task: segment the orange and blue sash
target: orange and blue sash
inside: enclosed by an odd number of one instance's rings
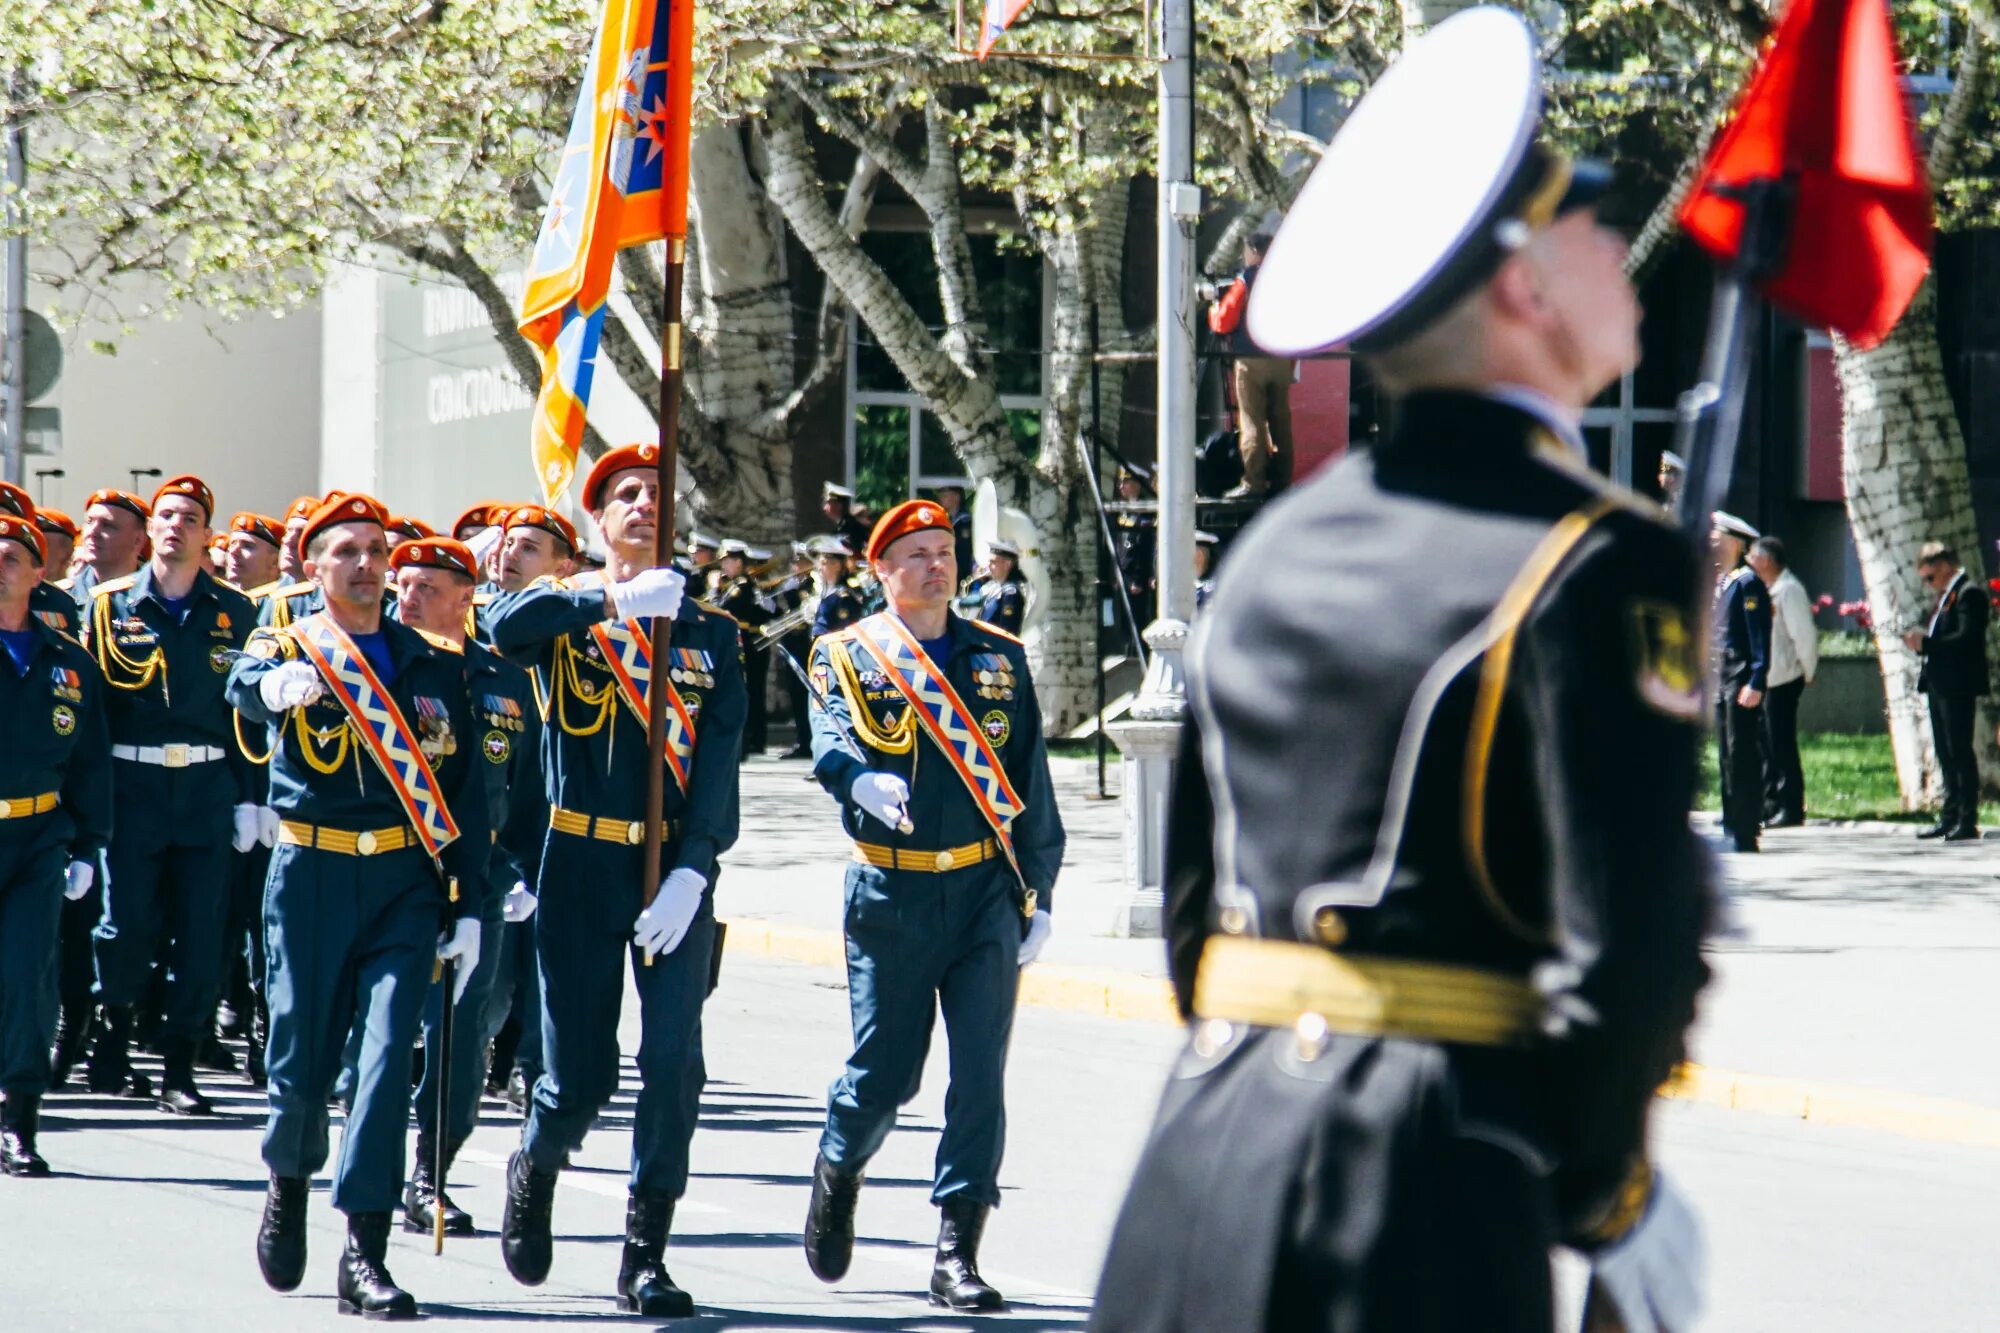
[[[460,834],[432,770],[396,702],[350,637],[323,610],[293,623],[289,631],[348,717],[366,749],[388,781],[427,852],[434,859]]]
[[[637,619],[596,624],[589,630],[612,671],[621,697],[643,730],[648,723],[648,693],[653,683],[650,640]],[[665,715],[666,739],[665,758],[683,794],[687,791],[689,766],[695,751],[695,722],[671,681],[662,680],[668,706]]]
[[[868,647],[893,686],[913,705],[920,724],[959,777],[1018,874],[1009,828],[1025,808],[979,726],[942,671],[897,617],[882,611],[859,621],[849,632]]]

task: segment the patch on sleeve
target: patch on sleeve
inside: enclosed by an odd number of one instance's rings
[[[259,631],[251,637],[246,647],[250,655],[260,658],[269,659],[279,657],[282,651],[281,646],[275,636]]]
[[[1679,720],[1698,723],[1705,718],[1705,693],[1696,639],[1685,612],[1674,604],[1656,601],[1639,601],[1632,604],[1637,692],[1642,702],[1656,711]]]

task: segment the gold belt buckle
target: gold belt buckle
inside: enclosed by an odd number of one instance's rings
[[[951,871],[955,864],[955,857],[952,850],[941,850],[936,853],[934,860],[935,870],[940,873]]]
[[[645,830],[644,822],[635,820],[627,823],[625,831],[625,840],[628,845],[638,845],[644,840]]]
[[[183,744],[168,744],[162,747],[164,767],[171,769],[181,769],[190,765],[190,746]]]
[[[378,841],[373,831],[363,831],[356,837],[355,848],[357,854],[363,856],[373,855],[378,849]]]

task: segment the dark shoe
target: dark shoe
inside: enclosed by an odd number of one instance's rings
[[[130,1007],[105,1007],[105,1023],[88,1057],[87,1086],[91,1092],[105,1094],[123,1092],[133,1079],[129,1051],[133,1018]]]
[[[1919,832],[1915,835],[1919,840],[1937,839],[1945,837],[1952,831],[1952,825],[1941,823],[1931,828]]]
[[[620,1308],[652,1318],[676,1318],[690,1316],[695,1308],[691,1297],[677,1286],[663,1267],[663,1256],[675,1206],[672,1199],[659,1195],[645,1195],[635,1192],[628,1197],[627,1233],[617,1283]]]
[[[0,1173],[20,1177],[44,1177],[50,1174],[49,1166],[36,1150],[40,1098],[21,1094],[0,1094]]]
[[[812,758],[812,752],[810,747],[806,745],[796,745],[779,757],[783,760],[808,760]]]
[[[416,1142],[416,1160],[404,1197],[403,1229],[413,1233],[434,1234],[436,1218],[433,1209],[442,1210],[445,1234],[468,1237],[475,1234],[473,1219],[451,1201],[434,1169],[436,1144],[428,1135],[420,1132]],[[458,1145],[447,1145],[444,1166],[446,1177],[456,1154]]]
[[[1778,829],[1804,826],[1806,821],[1803,815],[1787,815],[1778,816],[1766,821],[1764,828],[1769,829]]]
[[[240,1068],[237,1059],[219,1037],[211,1033],[203,1038],[196,1051],[195,1064],[201,1069],[223,1073],[235,1073]]]
[[[1954,829],[1943,837],[1943,841],[1950,842],[1975,841],[1979,840],[1981,835],[1975,826],[1965,826]]]
[[[338,1311],[343,1314],[358,1314],[371,1319],[414,1320],[419,1312],[413,1295],[397,1287],[385,1264],[390,1225],[389,1212],[354,1214],[348,1218],[348,1239],[340,1261],[337,1280]]]
[[[1759,842],[1755,839],[1736,838],[1734,842],[1734,849],[1737,853],[1750,854],[1760,853]]]
[[[839,1171],[821,1156],[816,1158],[809,1211],[803,1234],[803,1242],[808,1265],[815,1276],[827,1283],[838,1282],[849,1270],[855,1236],[855,1214],[863,1176]]]
[[[192,1045],[183,1040],[164,1043],[163,1057],[164,1063],[160,1091],[156,1103],[159,1110],[171,1114],[193,1116],[212,1116],[215,1109],[195,1083]]]
[[[86,1003],[65,1005],[59,1011],[57,1029],[51,1052],[52,1063],[49,1088],[51,1092],[64,1090],[76,1063],[82,1058],[88,1038],[93,1006]]]
[[[268,1182],[266,1202],[256,1244],[258,1263],[266,1284],[280,1293],[297,1289],[302,1279],[306,1260],[306,1234],[305,1213],[310,1191],[310,1179],[305,1177],[283,1177],[273,1174]]]
[[[954,1195],[941,1203],[941,1223],[929,1292],[931,1304],[964,1311],[994,1311],[1005,1307],[1001,1294],[982,1279],[977,1270],[977,1254],[989,1207]]]
[[[521,1025],[511,1017],[502,1025],[491,1044],[485,1088],[486,1094],[497,1097],[504,1095],[515,1066],[515,1060],[522,1034]]]
[[[509,1159],[506,1178],[507,1194],[501,1227],[503,1259],[510,1274],[523,1285],[536,1286],[545,1281],[552,1263],[552,1203],[559,1175],[534,1169],[523,1150],[517,1150]]]
[[[267,1085],[266,1049],[268,1036],[268,1013],[262,998],[258,997],[254,1002],[246,1044],[244,1071],[246,1081],[253,1087],[263,1090]]]

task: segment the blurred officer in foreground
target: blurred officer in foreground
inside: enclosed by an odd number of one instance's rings
[[[273,1290],[291,1292],[304,1276],[309,1185],[329,1153],[327,1094],[340,1070],[347,1033],[362,1032],[353,1100],[334,1173],[331,1203],[348,1221],[337,1277],[338,1309],[377,1318],[414,1319],[416,1300],[396,1285],[385,1264],[392,1213],[403,1193],[414,1040],[437,961],[453,959],[461,988],[477,973],[490,835],[466,662],[382,613],[389,560],[386,511],[367,496],[343,494],[322,504],[300,533],[308,576],[322,593],[323,607],[281,630],[259,629],[229,675],[229,698],[250,725],[264,728],[270,759],[271,802],[281,819],[265,897],[268,967],[270,1112],[262,1153],[271,1173],[256,1248],[260,1271]]]
[[[102,677],[84,648],[30,612],[30,594],[42,584],[44,546],[32,520],[0,513],[0,713],[8,743],[0,749],[0,940],[0,1173],[46,1177],[50,1168],[37,1149],[39,1107],[50,1080],[50,1049],[55,1030],[51,969],[64,897],[81,898],[98,878],[101,854],[110,834],[112,817],[110,762]],[[14,1203],[12,1214],[27,1226],[25,1204]]]
[[[611,552],[604,571],[501,595],[489,607],[492,642],[512,659],[534,668],[548,711],[543,754],[550,811],[535,931],[543,977],[545,1072],[534,1090],[519,1148],[508,1162],[501,1240],[504,1261],[513,1278],[531,1287],[545,1281],[553,1261],[552,1209],[559,1174],[619,1085],[618,1027],[628,967],[640,1005],[639,1096],[634,1114],[626,1234],[616,1286],[620,1307],[648,1317],[685,1317],[694,1307],[662,1262],[676,1205],[687,1187],[690,1145],[705,1077],[701,1021],[716,933],[712,896],[721,857],[738,831],[737,772],[745,707],[736,625],[725,614],[683,597],[685,580],[677,571],[651,567],[661,504],[656,447],[647,443],[606,451],[583,484],[582,499]],[[661,883],[642,886],[649,753],[646,717],[651,690],[667,690]],[[653,618],[674,620],[668,661],[650,659]]]
[[[1743,519],[1719,510],[1714,513],[1712,539],[1720,572],[1715,591],[1715,647],[1718,663],[1718,691],[1715,707],[1723,827],[1737,852],[1757,853],[1763,808],[1763,705],[1769,670],[1772,612],[1768,591],[1744,558],[1749,544],[1761,535]]]
[[[132,1079],[129,1050],[137,1006],[146,1001],[157,955],[167,963],[157,1049],[165,1062],[157,1105],[169,1114],[208,1115],[214,1109],[194,1081],[193,1059],[212,1019],[221,987],[231,854],[276,839],[275,817],[266,817],[259,775],[235,745],[234,718],[225,690],[231,666],[255,624],[250,599],[208,573],[205,560],[214,497],[201,479],[182,475],[166,481],[152,499],[147,531],[153,555],[136,574],[93,585],[84,640],[110,686],[107,705],[119,830],[109,849],[102,916],[95,933],[96,988],[106,1021],[90,1056],[89,1087],[96,1092],[122,1091]]]
[[[1370,1333],[1547,1333],[1554,1325],[1550,1249],[1573,1245],[1591,1262],[1594,1289],[1633,1329],[1687,1330],[1699,1314],[1701,1241],[1692,1213],[1648,1158],[1646,1124],[1654,1091],[1677,1064],[1705,970],[1698,950],[1708,906],[1701,849],[1687,826],[1704,705],[1695,588],[1702,557],[1659,511],[1578,464],[1581,409],[1637,361],[1638,312],[1618,235],[1598,225],[1588,204],[1605,175],[1537,141],[1540,69],[1530,32],[1511,12],[1482,6],[1448,19],[1403,52],[1342,125],[1277,237],[1249,306],[1250,334],[1273,355],[1302,356],[1349,342],[1397,397],[1394,428],[1381,446],[1349,455],[1270,508],[1248,531],[1189,642],[1189,715],[1166,827],[1171,978],[1191,1030],[1115,1230],[1090,1325],[1099,1330],[1366,1330]]]
[[[958,1310],[995,1310],[1004,1300],[977,1270],[978,1253],[988,1212],[1000,1203],[998,1176],[1004,1144],[1004,1072],[1020,968],[1035,960],[1051,934],[1052,893],[1066,840],[1051,788],[1040,713],[1020,641],[950,611],[957,575],[950,518],[932,501],[909,501],[886,512],[871,537],[867,555],[881,580],[887,609],[815,644],[814,775],[841,806],[843,823],[856,848],[845,878],[848,981],[855,1048],[830,1093],[803,1240],[809,1268],[825,1282],[839,1281],[850,1265],[863,1172],[892,1129],[899,1107],[916,1095],[937,1009],[943,1012],[951,1078],[931,1197],[942,1215],[929,1291],[931,1303]]]

